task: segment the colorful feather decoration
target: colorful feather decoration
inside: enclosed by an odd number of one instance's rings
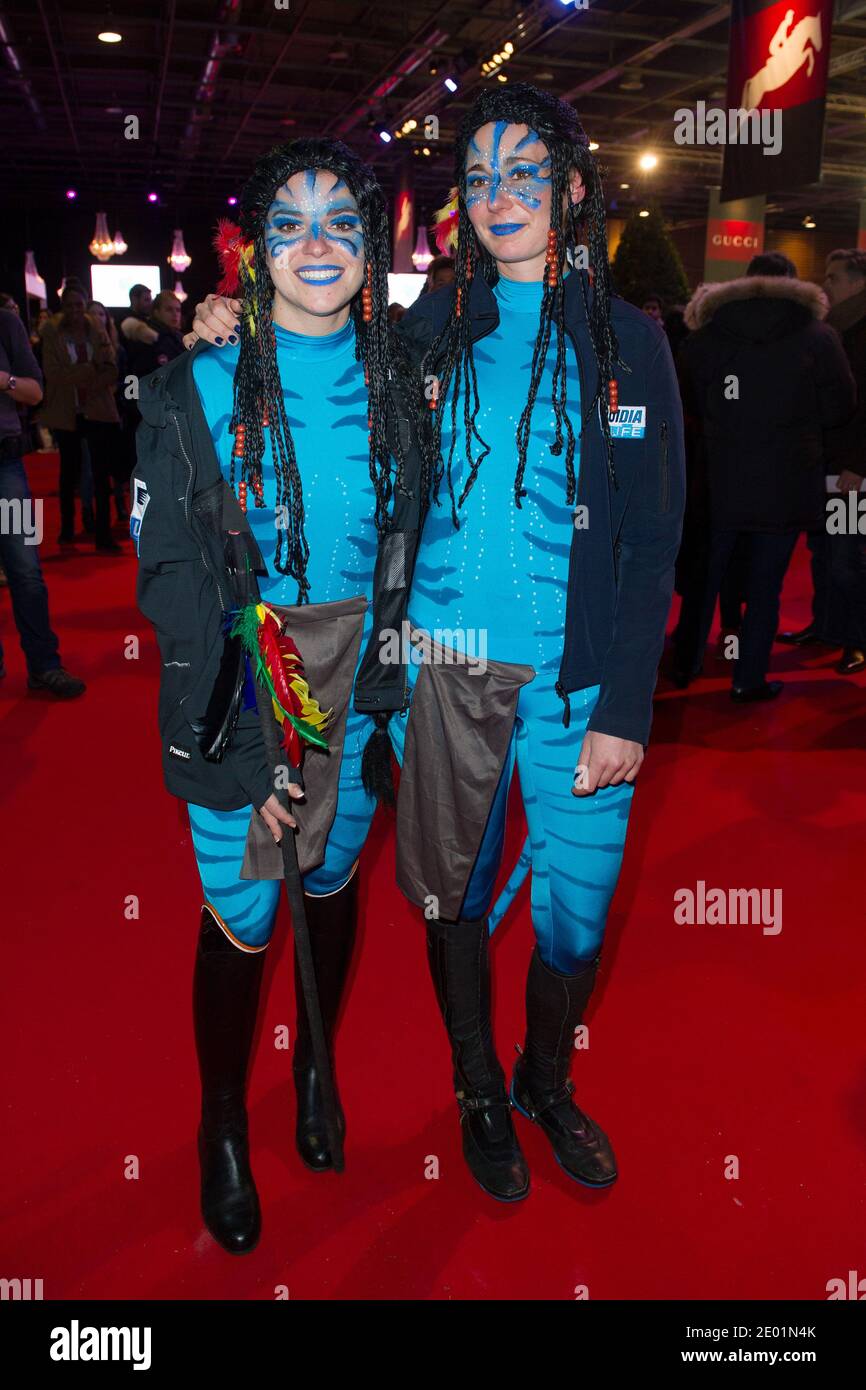
[[[459,211],[458,190],[455,186],[449,194],[449,201],[433,215],[433,232],[434,240],[440,254],[447,255],[453,255],[458,243],[458,215]]]
[[[232,298],[242,296],[251,301],[248,292],[255,280],[254,247],[252,240],[244,240],[240,227],[226,218],[220,218],[213,244],[223,270],[223,276],[217,287],[217,293]],[[253,313],[248,307],[247,315],[251,333],[256,333]]]
[[[282,729],[282,746],[291,765],[300,768],[302,753],[301,738],[321,748],[327,748],[327,740],[324,736],[334,711],[323,711],[312,697],[305,677],[302,659],[295,643],[285,632],[282,621],[274,610],[264,603],[246,605],[236,616],[230,635],[239,636],[246,651],[255,663],[255,677],[264,684],[271,697],[275,716]]]

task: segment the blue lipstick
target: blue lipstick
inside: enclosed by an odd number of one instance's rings
[[[503,224],[491,224],[490,230],[497,236],[506,236],[521,229],[524,224],[505,223]]]

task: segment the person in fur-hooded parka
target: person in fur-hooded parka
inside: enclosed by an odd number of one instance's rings
[[[773,253],[753,259],[745,277],[724,283],[700,285],[686,310],[686,322],[693,331],[680,356],[681,385],[687,412],[698,422],[700,465],[705,467],[709,494],[709,570],[702,608],[703,618],[689,676],[697,669],[712,619],[718,587],[739,536],[747,536],[751,595],[741,641],[740,663],[734,677],[734,692],[754,691],[757,698],[768,698],[764,680],[776,623],[782,582],[799,530],[822,523],[825,501],[825,473],[831,470],[827,435],[850,418],[855,406],[855,385],[838,334],[822,322],[828,311],[827,297],[817,285],[797,279],[793,263]]]
[[[824,508],[825,434],[846,420],[853,410],[854,384],[838,334],[822,322],[828,311],[827,297],[817,285],[785,275],[750,274],[722,284],[701,284],[687,307],[686,322],[693,331],[682,353],[684,385],[699,420],[709,476],[713,527],[779,532],[820,523]]]

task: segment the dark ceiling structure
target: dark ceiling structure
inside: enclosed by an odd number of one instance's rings
[[[90,199],[156,191],[177,205],[219,205],[239,189],[256,156],[275,141],[302,134],[340,135],[373,160],[386,189],[394,191],[403,162],[411,161],[419,209],[429,216],[450,187],[453,133],[462,114],[484,82],[528,80],[574,102],[599,149],[611,199],[621,213],[656,200],[674,224],[706,217],[708,187],[720,181],[721,151],[713,147],[678,146],[673,141],[674,112],[699,100],[724,106],[730,5],[712,0],[589,0],[525,0],[223,0],[112,0],[111,5],[50,0],[0,0],[3,81],[0,132],[6,201],[46,207],[72,184]],[[797,226],[805,210],[849,221],[857,199],[866,197],[866,0],[838,0],[832,40],[822,183],[809,189],[777,191],[769,211]],[[641,173],[637,160],[647,150],[660,157],[653,173]],[[510,52],[486,75],[482,67],[510,44]],[[427,116],[438,118],[438,139],[424,134]],[[105,30],[122,34],[120,43],[99,42]]]

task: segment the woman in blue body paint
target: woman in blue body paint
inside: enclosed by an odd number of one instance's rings
[[[565,1173],[588,1186],[605,1187],[618,1177],[613,1149],[604,1131],[573,1102],[569,1072],[574,1039],[595,985],[610,903],[619,874],[634,786],[649,736],[652,696],[671,598],[683,507],[682,416],[676,377],[665,335],[647,316],[611,294],[601,178],[574,110],[524,83],[484,92],[461,124],[455,152],[457,230],[455,286],[422,297],[397,327],[435,399],[436,496],[447,491],[447,507],[426,518],[409,605],[409,622],[421,634],[447,629],[444,660],[409,666],[413,694],[408,720],[391,718],[390,731],[402,772],[397,827],[398,882],[425,911],[429,963],[451,1047],[465,1159],[478,1184],[498,1200],[517,1201],[529,1192],[529,1175],[510,1114],[512,1104],[540,1125]],[[492,1040],[488,938],[531,864],[531,916],[536,937],[526,981],[527,1038],[508,1091]],[[517,770],[529,835],[519,865],[496,905],[492,895],[502,859],[507,792]]]
[[[569,1070],[576,1035],[595,983],[610,902],[619,874],[634,786],[648,738],[652,695],[671,596],[682,514],[682,419],[675,373],[664,334],[643,314],[612,295],[607,258],[604,200],[598,168],[574,109],[524,83],[484,92],[462,121],[455,148],[457,209],[454,288],[428,296],[407,312],[398,329],[435,392],[436,496],[447,491],[446,509],[427,516],[409,607],[410,624],[426,633],[446,621],[456,649],[483,633],[486,671],[456,675],[457,666],[418,666],[408,721],[391,719],[392,736],[403,765],[397,872],[406,895],[425,908],[429,962],[450,1042],[466,1162],[482,1188],[501,1200],[518,1200],[529,1191],[529,1174],[511,1119],[509,1103],[540,1125],[565,1173],[588,1186],[607,1186],[618,1177],[613,1149],[603,1129],[573,1103]],[[508,1092],[492,1040],[488,938],[531,864],[531,916],[536,937],[526,981],[527,1036]],[[508,790],[516,768],[529,835],[519,865],[495,906],[492,895],[502,859]],[[430,816],[430,799],[412,794],[436,777],[432,729],[447,727],[453,784]],[[469,827],[470,854],[415,855],[417,843],[449,843],[450,822]],[[634,405],[641,428],[620,429],[617,407]]]
[[[317,815],[324,851],[302,877],[325,1033],[330,1047],[351,961],[357,918],[357,865],[377,801],[367,746],[375,725],[406,699],[403,671],[381,665],[371,632],[402,620],[428,477],[415,424],[425,407],[415,374],[389,338],[387,280],[389,239],[384,197],[370,170],[340,142],[300,139],[261,158],[240,199],[240,228],[226,238],[239,266],[242,293],[218,352],[203,343],[146,383],[165,394],[184,425],[177,430],[190,459],[193,515],[216,493],[216,529],[240,537],[258,573],[263,602],[297,614],[299,649],[318,640],[327,651],[342,638],[328,623],[352,610],[342,737],[328,738],[331,779],[332,819]],[[192,672],[164,671],[161,711],[186,708],[188,721],[166,746],[168,789],[186,800],[204,898],[194,984],[196,1039],[202,1084],[202,1121],[199,1133],[203,1218],[216,1239],[233,1254],[253,1249],[260,1231],[260,1210],[249,1162],[244,1088],[263,970],[281,890],[279,878],[241,873],[254,842],[260,869],[270,844],[299,827],[299,858],[306,828],[301,786],[292,785],[293,816],[276,799],[254,708],[237,715],[237,698],[220,703],[220,676],[205,689],[204,632],[224,631],[232,580],[205,559],[207,546],[177,538],[175,487],[170,487],[174,433],[144,405],[137,471],[140,606],[156,627],[164,656],[192,658],[163,664]],[[296,957],[297,1030],[292,1061],[297,1099],[296,1143],[302,1160],[316,1172],[332,1167]],[[198,756],[203,724],[215,722],[205,742],[221,751]],[[181,599],[190,578],[197,608]],[[390,587],[373,581],[380,567],[390,576]],[[180,566],[174,589],[164,588],[175,564]],[[323,637],[310,630],[311,612]]]

